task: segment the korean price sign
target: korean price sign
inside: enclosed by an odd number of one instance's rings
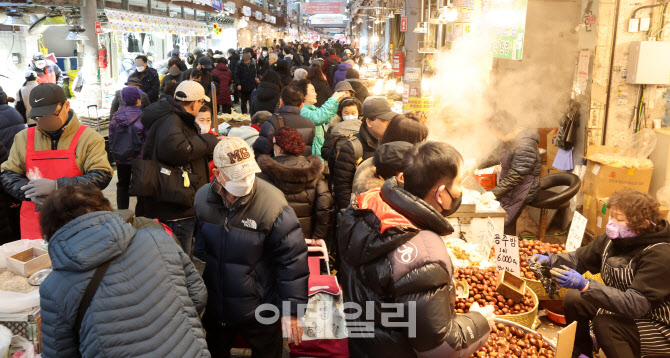
[[[575,210],[570,230],[567,238],[566,245],[566,251],[570,252],[574,251],[581,246],[584,234],[585,228],[587,224],[587,219],[582,215]]]
[[[520,275],[520,266],[519,251],[518,238],[514,236],[509,236],[496,234],[494,239],[495,255],[495,261],[496,269],[500,272],[506,270],[516,275]]]

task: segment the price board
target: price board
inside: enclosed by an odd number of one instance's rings
[[[574,251],[581,246],[586,226],[588,220],[582,215],[579,212],[575,211],[572,222],[570,230],[567,238],[566,245],[566,251],[570,252]]]
[[[496,268],[499,272],[506,270],[516,275],[520,275],[519,243],[517,237],[496,234],[494,240],[495,251],[494,254],[495,256],[494,261]]]

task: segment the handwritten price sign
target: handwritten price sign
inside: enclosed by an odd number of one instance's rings
[[[496,234],[494,239],[495,253],[495,263],[496,267],[499,272],[506,270],[516,275],[520,275],[520,265],[519,252],[518,237],[510,236]]]
[[[587,224],[587,219],[582,215],[576,211],[575,211],[570,229],[566,243],[566,250],[571,253],[581,246],[584,234],[585,228]]]

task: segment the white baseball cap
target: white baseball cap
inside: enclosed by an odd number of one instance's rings
[[[241,138],[235,137],[223,137],[216,146],[213,153],[213,159],[215,166],[225,174],[230,180],[235,181],[241,180],[253,174],[262,172],[255,159],[254,152],[246,141]]]
[[[182,81],[175,90],[174,99],[183,102],[191,102],[199,100],[204,100],[208,102],[211,101],[209,97],[205,95],[205,91],[201,84],[197,82],[193,81]]]

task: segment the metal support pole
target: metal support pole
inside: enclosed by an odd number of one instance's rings
[[[445,25],[441,24],[439,24],[438,26],[437,24],[436,43],[436,47],[438,51],[441,49],[443,41],[443,30]],[[437,10],[438,12],[443,8],[444,4],[443,0],[437,0]]]
[[[405,4],[405,13],[407,17],[407,31],[405,34],[405,57],[404,84],[409,86],[409,97],[421,97],[421,92],[422,63],[423,57],[418,51],[419,47],[419,42],[425,34],[413,32],[423,17],[422,11],[423,7],[423,0],[407,0]]]
[[[184,19],[185,19],[185,11],[183,6],[181,6],[181,18]]]
[[[121,0],[122,8],[122,9],[127,11],[128,9],[129,11],[129,0]]]
[[[83,65],[81,69],[84,80],[85,87],[79,96],[89,105],[97,105],[100,109],[102,106],[102,97],[99,73],[98,52],[99,46],[98,39],[98,35],[95,31],[95,24],[97,20],[97,4],[96,0],[81,0],[81,6],[82,26],[88,39],[83,41],[84,48],[83,57]]]
[[[152,14],[152,0],[147,0],[147,14]]]

